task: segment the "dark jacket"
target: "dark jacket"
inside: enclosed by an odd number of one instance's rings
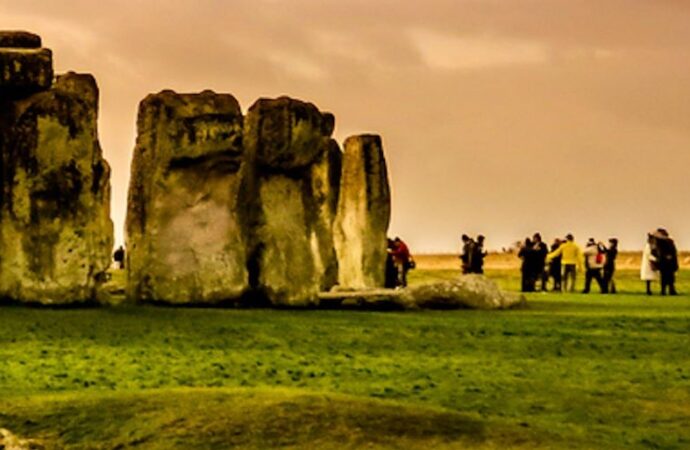
[[[534,257],[535,271],[539,272],[543,272],[546,264],[546,258],[548,253],[548,249],[547,245],[543,242],[537,242],[533,244]]]
[[[615,269],[615,263],[617,256],[618,251],[616,247],[611,247],[606,250],[606,259],[604,267],[604,270],[608,272],[613,272]]]
[[[679,269],[677,248],[672,238],[657,236],[656,238],[657,264],[660,271],[665,272],[675,272]]]

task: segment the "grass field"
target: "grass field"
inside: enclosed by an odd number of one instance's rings
[[[120,306],[96,309],[36,309],[16,307],[0,307],[0,425],[22,436],[40,439],[50,448],[224,448],[231,445],[248,448],[292,447],[301,448],[373,447],[378,448],[690,448],[690,297],[646,297],[633,269],[619,273],[619,295],[530,293],[526,309],[496,312],[474,311],[379,312],[204,309]],[[422,264],[411,275],[411,283],[421,283],[458,277],[457,270]],[[487,272],[505,288],[515,290],[520,283],[515,269]],[[683,271],[677,286],[682,293],[690,292],[690,272]]]

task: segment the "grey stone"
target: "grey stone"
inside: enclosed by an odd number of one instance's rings
[[[318,302],[318,293],[321,287],[332,283],[334,260],[330,248],[330,225],[334,192],[331,159],[334,155],[330,135],[333,129],[333,115],[324,115],[314,105],[285,97],[275,99],[260,99],[250,108],[245,121],[244,142],[248,163],[245,179],[246,192],[251,202],[250,228],[253,232],[250,247],[250,276],[254,291],[275,305],[304,306]]]
[[[345,142],[337,212],[334,226],[335,248],[337,253],[339,272],[339,289],[363,289],[383,287],[385,279],[386,241],[391,212],[390,195],[386,164],[380,136],[375,135],[350,136]]]
[[[243,217],[246,198],[241,192],[241,174],[244,161],[242,138],[243,119],[239,104],[233,96],[206,91],[199,94],[176,94],[170,90],[143,99],[139,109],[137,143],[132,164],[126,225],[127,268],[128,272],[127,295],[131,300],[186,304],[213,304],[239,301],[248,287],[246,248],[246,228]]]
[[[281,97],[276,99],[267,99],[263,98],[256,101],[250,109],[247,119],[251,133],[247,135],[247,146],[253,153],[254,162],[261,169],[283,172],[295,171],[311,165],[319,156],[323,150],[323,137],[332,134],[334,118],[332,114],[323,115],[314,104],[292,99],[288,97]]]
[[[458,280],[440,283],[412,286],[402,291],[402,301],[408,307],[447,309],[466,308],[473,309],[506,309],[525,305],[525,299],[522,295],[501,290],[495,282],[481,275],[463,275]]]
[[[41,36],[30,32],[22,31],[0,31],[0,48],[21,48],[36,49],[42,46]]]
[[[333,226],[337,210],[337,204],[340,186],[340,179],[342,163],[342,153],[339,146],[335,140],[331,139],[326,142],[327,149],[315,163],[311,171],[311,190],[316,208],[315,220],[311,238],[315,256],[317,271],[321,276],[320,291],[327,291],[337,284],[338,278],[338,265],[333,232]]]
[[[72,73],[58,77],[52,89],[18,100],[0,100],[1,195],[0,199],[0,297],[23,302],[50,304],[64,304],[95,301],[102,274],[109,266],[113,237],[113,227],[110,218],[110,168],[103,158],[97,135],[98,88],[92,76]]]
[[[49,49],[28,49],[0,48],[0,97],[9,97],[14,98],[26,96],[33,93],[49,89],[53,80],[52,53]]]

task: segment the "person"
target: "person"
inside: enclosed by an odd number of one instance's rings
[[[606,256],[603,271],[603,279],[608,293],[615,294],[616,292],[616,287],[614,279],[616,264],[615,264],[618,252],[618,242],[617,238],[610,238],[608,247],[606,249]]]
[[[408,246],[398,237],[394,238],[394,248],[392,254],[398,276],[397,287],[407,287],[407,274],[412,266],[411,261],[411,257]]]
[[[577,270],[581,268],[583,264],[582,261],[583,258],[582,251],[578,245],[574,242],[574,236],[570,233],[566,236],[566,240],[554,251],[547,255],[547,262],[551,261],[555,258],[560,256],[563,269],[563,286],[564,290],[569,290],[570,292],[574,292],[577,275]],[[570,280],[570,285],[568,288],[568,280]]]
[[[484,263],[484,259],[488,253],[484,249],[484,245],[485,237],[482,235],[478,235],[472,250],[471,260],[471,264],[470,273],[480,274],[484,273],[483,267]]]
[[[602,273],[605,263],[605,249],[602,243],[597,243],[592,237],[588,241],[584,251],[586,272],[585,273],[585,285],[582,293],[590,293],[591,283],[593,279],[597,281],[601,293],[606,293],[607,291],[603,278]]]
[[[124,246],[119,246],[115,251],[113,255],[113,259],[117,265],[119,269],[124,269],[125,265],[125,251],[123,247]]]
[[[661,295],[666,295],[667,291],[669,295],[677,295],[675,287],[675,274],[678,270],[679,266],[678,261],[678,254],[677,249],[673,240],[665,229],[659,228],[654,236],[656,243],[658,268],[661,278]]]
[[[562,258],[560,255],[556,257],[553,257],[549,263],[549,274],[553,281],[553,286],[552,290],[559,292],[561,291],[562,270],[561,259]],[[553,254],[560,246],[562,242],[559,238],[555,238],[551,246],[550,250]]]
[[[536,279],[535,262],[535,253],[532,240],[530,238],[526,238],[518,253],[518,257],[522,259],[521,270],[521,292],[534,292]]]
[[[384,284],[385,288],[393,289],[397,286],[398,278],[398,273],[393,257],[393,252],[395,248],[395,244],[392,239],[388,238],[387,241],[387,250],[385,272],[385,282]]]
[[[532,238],[534,255],[534,261],[535,281],[541,280],[541,291],[546,291],[548,276],[546,270],[546,258],[549,251],[547,245],[542,240],[540,233],[535,233]]]
[[[462,246],[460,258],[462,263],[462,273],[467,274],[471,273],[472,265],[472,257],[474,253],[474,248],[475,244],[473,240],[467,235],[463,234],[461,238],[462,242]]]
[[[650,233],[648,233],[646,242],[643,250],[641,264],[640,275],[640,279],[645,282],[647,295],[652,295],[651,285],[653,281],[659,281],[659,272],[658,272],[655,242],[654,236]]]

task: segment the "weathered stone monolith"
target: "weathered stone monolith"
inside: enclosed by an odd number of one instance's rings
[[[386,237],[391,213],[390,194],[386,164],[380,136],[375,135],[350,136],[345,142],[337,214],[334,226],[335,246],[338,258],[339,276],[339,287],[345,289],[361,289],[383,287],[385,279]]]
[[[304,306],[318,302],[318,293],[322,287],[332,283],[334,264],[330,226],[333,196],[337,195],[333,186],[332,164],[337,164],[339,150],[329,141],[334,125],[333,115],[322,113],[312,104],[284,97],[276,99],[260,99],[250,108],[245,121],[244,142],[248,163],[245,179],[246,192],[251,201],[250,227],[252,236],[250,244],[249,265],[251,283],[254,292],[276,305]]]
[[[214,304],[238,301],[248,288],[246,248],[246,229],[242,213],[248,198],[240,193],[242,167],[244,163],[242,139],[243,119],[239,104],[233,96],[206,91],[199,94],[177,94],[170,90],[144,98],[139,108],[137,145],[133,157],[126,224],[127,264],[128,272],[127,295],[132,300],[184,304]]]
[[[0,174],[0,297],[16,301],[46,304],[63,304],[96,301],[98,287],[109,264],[113,240],[113,227],[110,218],[110,168],[103,158],[97,135],[98,88],[92,76],[71,73],[58,77],[51,89],[52,75],[49,51],[9,50],[0,48],[0,58],[3,65],[0,95]],[[0,36],[1,44],[40,46],[31,35],[14,37],[3,32]]]
[[[316,263],[316,268],[321,277],[320,290],[327,291],[337,284],[338,278],[338,263],[334,244],[333,229],[337,208],[342,160],[342,153],[338,144],[335,140],[331,139],[326,142],[327,149],[314,164],[311,171],[311,191],[314,198],[316,209],[314,228],[311,235],[311,243]]]

